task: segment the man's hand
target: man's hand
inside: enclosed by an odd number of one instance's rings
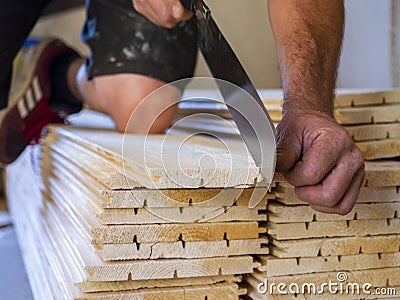
[[[185,9],[179,0],[132,0],[134,6],[136,10],[157,25],[162,27],[171,28],[175,27],[178,23],[185,20],[189,20],[193,14],[189,11]]]
[[[322,212],[344,214],[350,212],[354,205],[365,176],[363,155],[356,146],[347,132],[331,117],[325,113],[311,112],[305,112],[298,110],[286,111],[278,127],[278,153],[277,170],[285,173],[288,182],[296,187],[295,191],[298,198],[311,204],[314,209]]]

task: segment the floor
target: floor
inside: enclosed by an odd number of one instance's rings
[[[29,300],[33,298],[28,279],[17,240],[11,221],[4,198],[0,196],[0,291],[1,299],[8,300]]]

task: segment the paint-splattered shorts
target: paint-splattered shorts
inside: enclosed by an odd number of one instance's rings
[[[87,72],[89,78],[104,75],[127,73],[133,73],[149,76],[165,82],[169,82],[193,76],[197,53],[197,28],[195,19],[180,23],[175,28],[169,29],[158,27],[134,10],[132,0],[86,0],[87,18],[82,31],[82,37],[91,49],[91,53],[87,60]],[[44,8],[52,0],[0,0],[0,109],[7,105],[9,87],[11,76],[12,62]]]
[[[196,61],[197,49],[197,26],[194,18],[171,29],[163,28],[156,26],[136,11],[133,7],[132,0],[90,0],[87,6],[87,18],[82,35],[83,39],[92,50],[87,65],[87,70],[90,77],[108,74],[133,73],[145,75],[167,82],[171,82],[180,79],[192,77]]]

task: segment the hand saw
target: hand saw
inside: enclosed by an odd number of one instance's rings
[[[198,45],[214,78],[220,79],[231,83],[241,88],[232,89],[217,83],[226,104],[237,126],[244,141],[256,164],[259,168],[264,180],[257,186],[269,188],[273,178],[275,170],[276,158],[276,131],[272,121],[263,103],[249,77],[234,52],[211,16],[210,10],[202,0],[180,0],[185,8],[194,12],[197,19],[198,33]],[[257,204],[253,201],[253,207]]]

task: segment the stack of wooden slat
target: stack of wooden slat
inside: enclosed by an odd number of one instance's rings
[[[319,296],[306,292],[302,295],[297,295],[299,299],[353,299],[367,297],[368,299],[397,297],[400,290],[400,190],[400,162],[394,161],[366,162],[367,174],[366,183],[352,212],[345,216],[324,214],[315,211],[295,197],[294,188],[285,182],[278,182],[276,190],[276,199],[268,204],[268,234],[270,238],[270,255],[259,255],[258,259],[262,265],[255,273],[246,277],[248,295],[254,299],[291,299],[295,295],[285,296],[277,292],[276,287],[279,283],[299,285],[300,289],[304,283],[313,283],[320,291],[322,284],[331,281],[338,284],[357,283],[360,287],[360,295],[345,292],[335,295],[329,292],[325,285],[325,293]],[[361,290],[364,283],[369,283],[374,287],[368,290],[375,294],[375,288],[397,288],[397,295],[368,295]],[[257,289],[266,279],[269,284],[276,284],[274,291],[269,290],[265,295]],[[344,275],[345,280],[336,278]]]
[[[335,108],[334,112],[336,120],[346,128],[363,153],[366,160],[373,160],[385,158],[392,158],[400,156],[400,90],[393,90],[377,92],[368,92],[356,93],[343,90],[339,90],[335,100]],[[238,130],[221,98],[215,97],[206,102],[204,99],[193,99],[189,98],[180,104],[179,116],[179,120],[186,116],[191,115],[191,119],[187,121],[181,121],[176,123],[177,128],[196,131],[205,129],[213,133],[227,134],[238,136],[239,134]],[[264,99],[263,101],[273,121],[278,123],[282,116],[282,110],[281,106],[282,98],[282,93],[277,91],[264,91],[261,95]]]
[[[262,255],[257,257],[262,265],[254,274],[246,276],[247,296],[253,299],[330,299],[353,299],[361,297],[376,298],[396,298],[400,292],[400,224],[398,215],[400,211],[400,161],[367,161],[367,179],[354,210],[346,216],[330,215],[315,212],[307,205],[296,198],[293,187],[284,181],[279,183],[274,191],[277,197],[275,201],[270,201],[268,205],[268,234],[270,238],[270,255]],[[340,90],[335,101],[335,119],[344,126],[363,152],[366,160],[395,158],[400,156],[400,90],[378,92],[350,93]],[[205,130],[210,134],[223,134],[240,138],[238,130],[222,101],[212,101],[202,104],[201,110],[197,108],[196,100],[189,99],[181,105],[181,117],[191,115],[192,120],[185,122],[183,118],[176,123],[179,129],[189,132]],[[375,287],[397,287],[397,295],[360,295],[339,293],[334,295],[325,289],[324,295],[312,295],[312,291],[301,293],[303,283],[311,283],[320,288],[322,284],[331,281],[339,283],[338,275],[349,277],[341,283],[370,283]],[[281,118],[280,95],[276,93],[264,93],[264,102],[274,122],[278,122]],[[288,292],[289,284],[297,284],[301,291],[296,295],[284,295],[276,291],[279,283],[287,284],[283,292]],[[270,284],[275,285],[275,291],[265,290]],[[394,290],[385,290],[390,294]]]
[[[250,254],[268,254],[266,231],[260,224],[266,221],[267,199],[274,197],[268,193],[257,207],[250,209],[248,205],[253,189],[240,190],[238,186],[251,187],[259,176],[258,171],[247,155],[228,153],[226,149],[209,138],[200,138],[184,143],[174,136],[165,140],[165,136],[152,136],[145,141],[143,137],[118,134],[111,131],[50,127],[42,145],[29,148],[17,163],[8,168],[7,181],[9,202],[34,294],[36,299],[237,299],[247,291],[238,286],[242,274],[250,273],[260,265]],[[182,155],[179,165],[173,161],[175,146],[180,144],[178,156]],[[214,158],[212,162],[203,159],[205,154]],[[161,154],[168,156],[165,161],[160,160]],[[121,156],[122,142],[125,146]],[[184,178],[180,183],[176,177]]]
[[[336,97],[335,106],[335,117],[340,124],[344,125],[363,153],[366,160],[371,160],[400,157],[400,90],[393,90],[391,91],[375,92],[355,94],[340,94]]]
[[[303,202],[296,198],[294,188],[286,182],[279,182],[274,190],[277,198],[268,204],[268,233],[270,245],[270,254],[257,257],[262,265],[254,274],[248,275],[245,279],[249,297],[254,299],[354,299],[399,298],[400,289],[400,224],[399,220],[400,206],[400,162],[392,160],[384,161],[366,161],[366,181],[355,206],[351,213],[345,216],[331,215],[316,212]],[[339,123],[345,126],[364,154],[365,160],[400,157],[400,91],[380,92],[353,94],[340,93],[336,98],[335,116]],[[286,295],[277,291],[278,284],[287,284],[282,292],[290,292]],[[353,283],[360,287],[359,294],[351,288]],[[307,284],[315,284],[317,292],[307,288]],[[372,284],[367,291],[363,291],[363,284]],[[329,281],[338,284],[329,291]],[[381,295],[377,294],[376,288],[383,288]],[[334,295],[335,287],[340,290]],[[287,288],[293,283],[292,289]]]

